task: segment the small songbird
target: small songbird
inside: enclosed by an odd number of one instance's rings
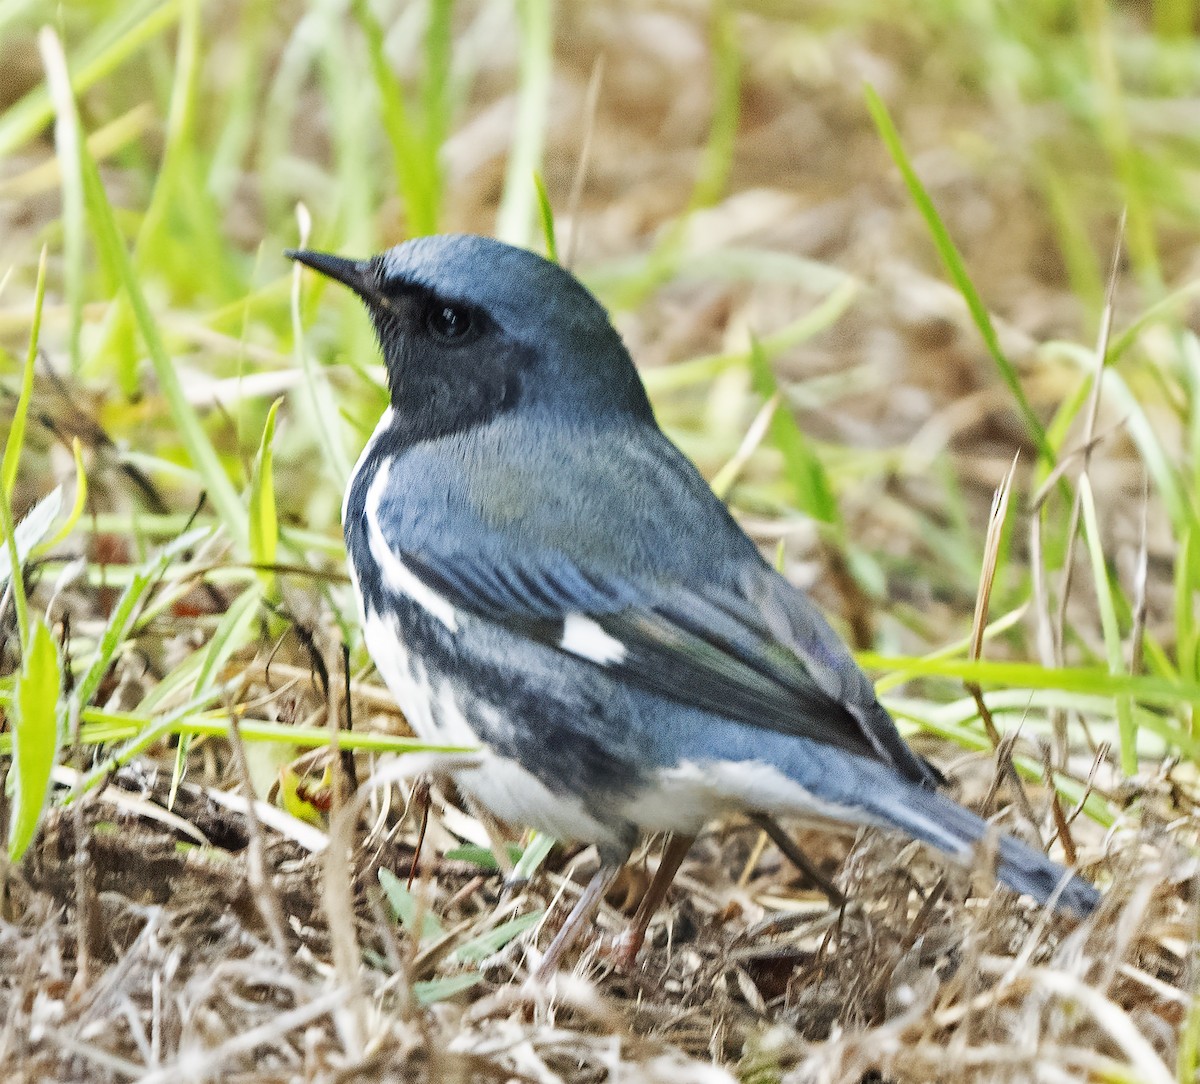
[[[456,784],[500,820],[598,846],[601,866],[538,968],[544,978],[590,916],[642,833],[670,832],[687,839],[725,812],[795,816],[899,830],[963,861],[990,831],[984,820],[939,792],[940,774],[906,745],[863,672],[809,599],[769,565],[693,466],[660,431],[630,355],[601,305],[568,270],[527,251],[476,235],[422,236],[362,262],[308,250],[287,255],[353,289],[365,303],[382,345],[391,401],[352,473],[343,508],[345,538],[368,650],[415,732],[424,739],[481,748],[481,759],[455,772]],[[1083,916],[1096,906],[1097,889],[1014,837],[999,835],[994,842],[997,878],[1016,891]]]

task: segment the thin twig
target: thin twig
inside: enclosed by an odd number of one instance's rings
[[[605,55],[601,52],[594,62],[585,97],[583,135],[580,153],[567,204],[567,214],[571,227],[563,265],[569,270],[574,267],[582,232],[580,218],[582,200],[590,158],[591,145],[596,125],[599,97],[605,65]]]
[[[1104,372],[1113,319],[1115,289],[1126,221],[1126,211],[1122,210],[1113,251],[1095,354],[1095,365],[1083,432],[1081,476],[1088,474],[1101,396]],[[1053,629],[1056,655],[1055,664],[1060,668],[1063,664],[1064,634],[1067,608],[1073,579],[1075,549],[1077,542],[1082,506],[1081,490],[1077,484],[1070,516],[1056,624]]]
[[[264,834],[255,809],[253,783],[236,712],[231,710],[229,717],[229,741],[236,769],[248,798],[245,811],[248,839],[247,854],[247,882],[256,906],[268,931],[273,946],[283,963],[289,959],[290,953],[285,930],[284,912],[273,881],[267,870]]]
[[[1019,457],[1018,452],[994,496],[988,523],[983,560],[978,586],[968,653],[970,661],[978,661],[981,656],[991,595],[998,564],[999,548],[1007,515],[1015,473]],[[1001,736],[983,696],[982,688],[978,683],[970,682],[964,684],[975,701],[982,721],[994,748],[1000,748]]]

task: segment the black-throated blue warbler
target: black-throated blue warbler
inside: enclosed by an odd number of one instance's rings
[[[964,860],[989,830],[984,820],[937,791],[940,775],[906,745],[849,652],[810,601],[767,563],[692,465],[660,432],[634,365],[602,306],[567,270],[532,253],[480,236],[420,237],[362,262],[308,250],[288,254],[358,293],[374,321],[386,365],[391,402],[352,473],[343,510],[345,538],[371,656],[418,736],[483,748],[483,762],[455,774],[457,784],[500,819],[598,846],[602,866],[543,961],[542,974],[552,967],[644,832],[694,833],[727,810],[802,816],[894,828]],[[1083,915],[1097,904],[1098,891],[1014,837],[996,839],[997,876],[1013,889]]]

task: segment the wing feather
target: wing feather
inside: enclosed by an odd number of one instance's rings
[[[904,775],[926,782],[937,781],[933,770],[907,748],[886,712],[877,704],[869,683],[842,648],[839,656],[831,650],[837,640],[814,609],[789,615],[792,623],[800,622],[810,636],[787,635],[784,641],[758,605],[743,593],[709,584],[698,590],[678,583],[636,584],[622,576],[589,574],[560,554],[521,555],[521,564],[488,562],[406,551],[397,554],[414,575],[461,609],[558,650],[571,653],[564,622],[572,615],[588,618],[625,649],[602,662],[581,654],[576,655],[655,695],[755,727],[801,736],[896,766]],[[805,658],[804,640],[813,641],[825,650]],[[802,596],[780,578],[779,583],[803,602]],[[853,668],[853,674],[836,673],[838,665]]]

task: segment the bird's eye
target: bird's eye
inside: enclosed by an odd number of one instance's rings
[[[439,302],[435,302],[427,312],[426,321],[427,327],[434,336],[446,342],[461,342],[466,338],[472,327],[472,319],[469,310],[464,307]]]

